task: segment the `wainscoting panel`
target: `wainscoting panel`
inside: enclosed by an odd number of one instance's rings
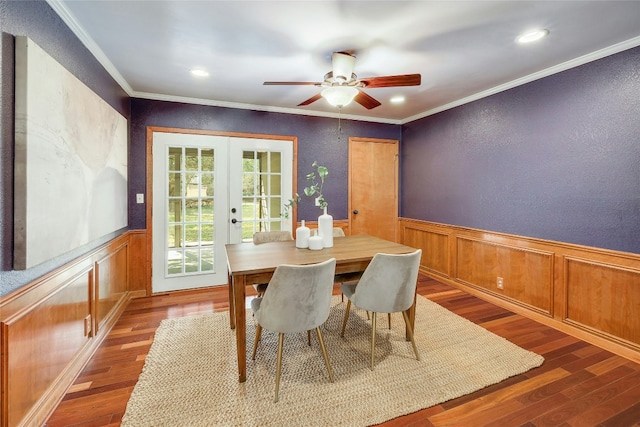
[[[401,242],[406,245],[417,248],[423,248],[423,253],[421,263],[421,268],[437,275],[443,275],[447,277],[451,275],[450,269],[449,250],[450,239],[448,233],[432,230],[424,230],[409,226],[407,226],[401,229]],[[425,250],[430,250],[427,257],[424,253]]]
[[[640,345],[640,270],[627,268],[616,265],[604,264],[582,259],[567,257],[565,261],[566,292],[567,310],[566,321],[591,330],[595,332],[605,334],[612,339],[627,342],[631,345]]]
[[[523,305],[551,316],[552,312],[552,294],[553,254],[530,249],[514,247],[463,237],[456,237],[456,273],[455,280],[469,286],[480,288],[484,291],[507,298]],[[503,289],[499,289],[497,285],[498,277],[502,278]]]
[[[57,290],[7,321],[3,326],[3,333],[8,351],[6,358],[8,396],[6,404],[8,425],[17,425],[49,388],[83,348],[87,346],[90,340],[89,328],[85,328],[85,318],[90,317],[91,305],[89,298],[92,287],[93,272],[90,268],[81,270],[76,276],[61,284]]]
[[[405,218],[399,218],[399,242],[423,250],[421,272],[513,311],[599,346],[640,363],[640,254],[635,254],[493,232]],[[497,287],[498,276],[503,280],[503,290]]]
[[[149,287],[149,293],[151,293],[151,268],[150,261],[147,260],[147,237],[146,230],[133,230],[129,232],[129,250],[128,252],[129,258],[128,262],[129,266],[129,292],[135,292],[141,296],[147,295],[147,284]]]
[[[142,232],[126,232],[111,241],[14,292],[0,298],[0,341],[2,360],[0,367],[1,378],[0,427],[27,426],[42,425],[116,321],[133,295],[145,295],[147,271],[144,262],[136,262],[136,266],[131,265],[132,260],[144,259],[146,251],[146,234]],[[140,252],[136,255],[131,253],[132,247]]]
[[[104,326],[107,321],[110,314],[114,312],[114,308],[122,301],[127,291],[128,281],[128,270],[127,266],[128,258],[128,242],[124,242],[105,257],[95,262],[96,279],[96,302],[97,302],[95,323],[97,332]]]

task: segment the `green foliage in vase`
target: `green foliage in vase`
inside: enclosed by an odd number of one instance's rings
[[[328,206],[328,203],[324,197],[323,192],[323,188],[326,178],[328,175],[328,168],[319,164],[315,160],[312,165],[313,170],[305,176],[306,177],[308,184],[304,189],[304,195],[308,197],[318,201],[318,205],[322,209]],[[301,202],[302,198],[297,192],[293,198],[288,200],[288,201],[284,206],[284,212],[283,214],[285,218],[289,218],[289,210],[295,205]]]

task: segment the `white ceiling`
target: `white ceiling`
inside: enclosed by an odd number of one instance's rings
[[[342,109],[342,117],[388,123],[404,123],[624,50],[640,45],[640,0],[622,1],[326,1],[108,1],[48,0],[48,2],[130,96],[134,97],[322,116],[337,116],[337,109],[321,99],[304,108],[296,105],[320,92],[315,86],[263,86],[263,81],[320,81],[331,68],[331,52],[349,50],[357,57],[354,72],[359,78],[402,74],[421,73],[421,86],[397,88],[372,88],[365,91],[383,104],[369,111],[354,102]],[[536,27],[548,28],[550,35],[536,44],[522,45],[515,43],[517,34]],[[193,78],[188,71],[194,67],[208,69],[209,78]],[[401,105],[390,104],[389,99],[397,94],[405,95],[407,101]]]

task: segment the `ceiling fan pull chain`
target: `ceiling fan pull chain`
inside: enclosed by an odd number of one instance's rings
[[[340,141],[342,132],[341,121],[341,106],[339,106],[338,109],[338,141]]]

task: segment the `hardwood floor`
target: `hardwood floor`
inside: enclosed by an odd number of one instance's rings
[[[640,365],[568,335],[506,310],[437,281],[421,276],[418,285],[418,293],[522,347],[545,356],[545,362],[542,366],[471,394],[386,422],[382,426],[538,426],[609,426],[613,427],[640,426]],[[202,313],[228,310],[227,288],[221,287],[212,290],[186,292],[135,299],[131,302],[112,331],[74,383],[47,422],[47,427],[95,426],[119,426],[129,397],[141,371],[156,329],[163,319]]]

